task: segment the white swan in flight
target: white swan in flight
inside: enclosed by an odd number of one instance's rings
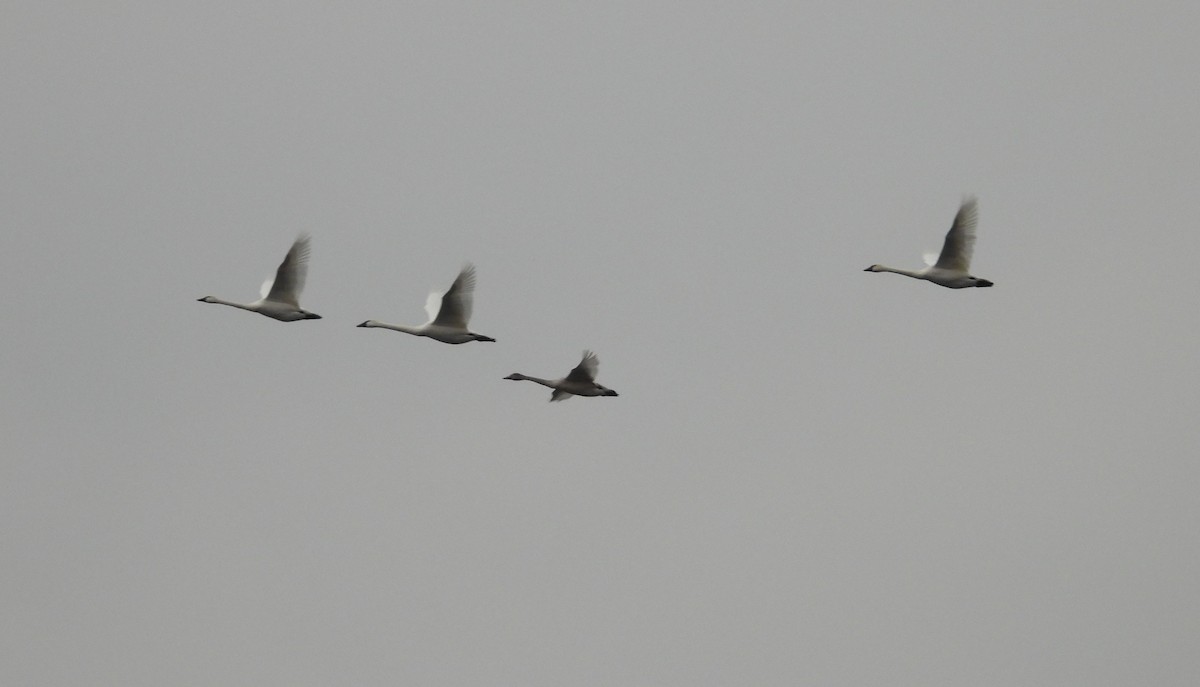
[[[228,301],[209,296],[198,299],[200,302],[222,304],[258,313],[274,319],[286,322],[308,319],[321,319],[321,316],[303,309],[299,306],[298,299],[305,285],[310,248],[310,237],[306,234],[302,234],[295,241],[284,260],[279,266],[273,279],[268,279],[262,284],[260,300],[245,304]]]
[[[460,344],[473,341],[494,342],[494,338],[468,331],[468,323],[472,313],[475,282],[475,267],[468,262],[462,269],[450,288],[444,294],[437,292],[430,293],[427,299],[426,310],[430,318],[429,322],[416,327],[385,323],[374,320],[368,320],[356,326],[368,328],[384,328],[420,336],[428,337],[449,344]]]
[[[594,382],[599,362],[597,356],[590,351],[584,350],[581,362],[563,378],[550,380],[533,377],[518,373],[511,374],[504,378],[508,380],[531,381],[553,389],[550,401],[561,401],[573,395],[582,396],[618,396],[617,392]]]
[[[992,287],[994,282],[969,275],[969,270],[976,238],[977,204],[975,197],[969,197],[963,201],[947,234],[941,253],[934,262],[924,269],[916,271],[894,268],[876,264],[865,269],[869,272],[891,272],[929,281],[942,286],[955,289],[975,287]]]

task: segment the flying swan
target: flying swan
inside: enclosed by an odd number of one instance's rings
[[[430,318],[429,322],[416,327],[385,323],[374,320],[367,320],[356,326],[367,328],[383,328],[431,338],[444,343],[453,344],[460,344],[473,341],[494,342],[494,338],[468,331],[468,322],[472,313],[475,282],[475,267],[468,262],[462,269],[450,288],[443,294],[435,291],[429,294],[425,308]]]
[[[582,396],[618,396],[617,392],[598,384],[594,381],[597,371],[599,362],[597,356],[590,351],[584,350],[581,362],[563,378],[551,380],[543,379],[518,373],[511,374],[504,378],[508,380],[531,381],[553,389],[550,401],[560,401],[568,398],[573,395]]]
[[[969,275],[969,268],[976,238],[977,204],[975,197],[968,197],[961,205],[947,234],[941,253],[934,262],[925,268],[917,271],[894,268],[876,264],[865,269],[869,272],[890,272],[928,281],[949,288],[957,289],[973,287],[992,287],[994,282]]]
[[[277,269],[275,277],[264,282],[260,291],[262,299],[246,304],[228,301],[209,296],[198,299],[200,302],[222,304],[258,313],[274,319],[286,322],[309,319],[321,319],[321,316],[303,309],[298,304],[299,297],[304,287],[307,274],[307,264],[310,253],[310,237],[306,234],[302,234],[295,241],[284,260]]]

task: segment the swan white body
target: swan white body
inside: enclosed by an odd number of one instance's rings
[[[274,319],[286,322],[308,319],[322,319],[319,315],[307,311],[300,307],[298,301],[305,284],[310,250],[310,237],[305,234],[297,238],[283,261],[278,267],[275,277],[264,282],[261,289],[262,298],[251,303],[238,303],[207,296],[198,300],[202,302],[226,305],[258,313]]]
[[[598,384],[594,381],[598,368],[598,357],[590,351],[584,350],[581,362],[563,378],[550,380],[514,373],[504,378],[510,380],[531,381],[553,389],[550,401],[561,401],[573,395],[580,396],[618,396],[617,392]]]
[[[948,232],[941,252],[934,263],[924,269],[915,271],[889,267],[877,264],[870,266],[863,271],[874,272],[890,272],[928,281],[949,288],[957,289],[976,287],[992,287],[994,282],[969,275],[969,270],[976,238],[977,210],[976,198],[970,197],[962,203]]]
[[[356,326],[368,328],[384,328],[433,339],[447,344],[460,344],[473,341],[494,342],[493,338],[469,331],[468,324],[473,308],[473,294],[475,286],[475,267],[468,262],[462,269],[453,284],[445,293],[432,292],[427,299],[426,310],[430,318],[429,322],[419,326],[410,326],[386,323],[374,320],[368,320]]]

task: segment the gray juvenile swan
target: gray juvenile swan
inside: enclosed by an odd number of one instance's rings
[[[462,269],[450,288],[444,294],[437,292],[430,293],[427,299],[426,308],[430,321],[422,325],[414,327],[404,325],[383,323],[375,320],[368,320],[356,326],[367,328],[383,328],[426,337],[448,344],[460,344],[473,341],[494,342],[493,338],[469,331],[468,322],[472,313],[475,282],[475,267],[468,262]]]
[[[582,396],[618,396],[617,392],[598,384],[594,381],[598,367],[598,357],[590,351],[584,350],[581,362],[563,378],[550,380],[533,377],[518,373],[514,373],[504,378],[508,380],[531,381],[553,389],[550,401],[561,401],[573,395]]]
[[[310,237],[306,234],[301,234],[295,241],[284,260],[277,269],[275,277],[264,282],[261,289],[261,299],[245,304],[228,301],[209,296],[198,299],[200,302],[222,304],[258,313],[274,319],[286,322],[309,319],[321,319],[320,315],[302,309],[297,302],[306,282],[307,264],[310,252]]]
[[[888,267],[877,264],[873,265],[863,270],[870,272],[890,272],[928,281],[949,288],[957,289],[975,287],[992,287],[994,282],[969,275],[969,269],[976,238],[977,204],[975,197],[968,197],[962,203],[948,232],[941,252],[936,261],[924,269],[916,271]]]

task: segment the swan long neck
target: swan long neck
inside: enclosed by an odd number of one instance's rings
[[[918,270],[908,270],[906,269],[889,267],[884,265],[878,265],[878,271],[883,272],[889,272],[903,275],[915,278],[920,278],[922,275],[922,271]]]
[[[512,378],[519,380],[534,382],[553,389],[557,388],[556,380],[549,380],[530,376],[515,372]]]
[[[383,328],[410,334],[419,335],[420,333],[419,328],[398,324],[393,324],[374,321],[369,321],[363,325],[366,327]]]
[[[202,299],[202,302],[212,303],[225,305],[253,312],[258,312],[258,309],[255,304],[248,304],[229,301],[213,297],[207,297],[206,299]]]

